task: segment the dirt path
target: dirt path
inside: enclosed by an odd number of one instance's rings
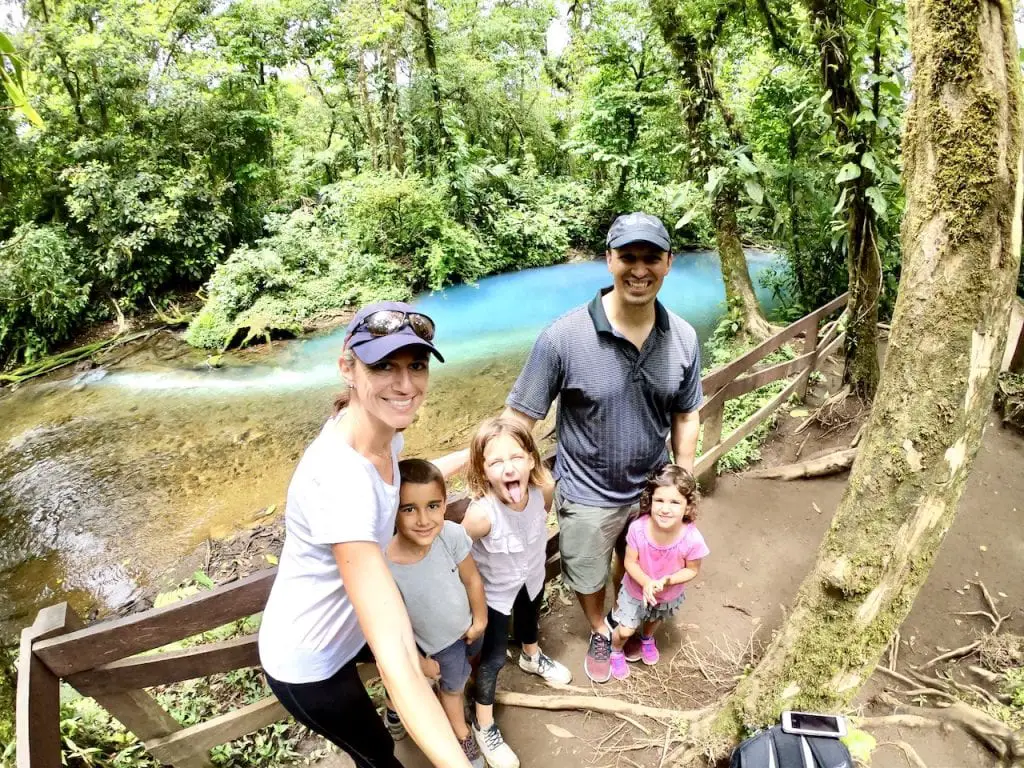
[[[754,634],[762,642],[781,625],[784,613],[810,565],[845,486],[846,476],[788,483],[723,476],[713,494],[704,500],[699,524],[713,553],[705,561],[701,583],[691,590],[684,610],[660,640],[664,659],[690,640],[701,650],[742,648]],[[1024,634],[1024,567],[1024,439],[998,426],[996,418],[988,428],[954,526],[947,537],[930,576],[902,630],[901,664],[921,663],[945,650],[966,644],[988,628],[983,619],[954,617],[953,612],[980,609],[978,590],[963,591],[969,580],[982,579],[1001,602],[1003,612],[1013,611],[1005,630]],[[613,752],[608,749],[664,738],[665,726],[645,720],[649,737],[630,724],[609,716],[527,710],[499,707],[498,720],[510,744],[518,751],[524,767],[659,766],[661,747]],[[566,604],[555,595],[553,611],[542,620],[542,643],[549,653],[571,666],[577,686],[595,689],[595,693],[635,699],[645,695],[649,704],[690,708],[713,698],[715,687],[674,666],[672,675],[639,668],[628,682],[593,687],[582,672],[586,633],[581,613],[573,602]],[[979,768],[996,764],[992,756],[959,732],[877,732],[879,742],[903,740],[912,744],[930,768]],[[765,464],[790,461],[803,437],[790,434],[799,420],[786,415],[765,451]],[[502,672],[501,685],[508,690],[546,692],[511,664]],[[877,714],[888,714],[870,701],[889,682],[876,673],[862,691],[855,705]],[[875,752],[872,768],[904,768],[908,763],[898,749],[884,745]],[[811,436],[814,451],[850,443],[856,424],[824,438]],[[429,768],[409,739],[399,744],[399,756],[408,768]],[[549,724],[566,730],[573,738],[555,736],[545,726]],[[325,768],[348,765],[339,755],[324,763]],[[600,751],[597,745],[611,734]]]

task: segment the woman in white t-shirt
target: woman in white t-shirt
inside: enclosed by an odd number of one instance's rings
[[[382,554],[393,533],[398,501],[397,458],[402,446],[401,431],[410,425],[427,392],[430,353],[444,361],[433,344],[434,321],[402,302],[381,302],[361,308],[349,325],[339,365],[349,389],[335,413],[303,455],[288,489],[286,515],[286,535],[277,576],[264,612],[259,639],[260,659],[273,692],[295,719],[334,742],[350,755],[359,768],[400,768],[390,734],[378,715],[356,671],[356,663],[374,659],[391,698],[413,738],[435,766],[469,768],[468,761],[422,671],[408,614]]]

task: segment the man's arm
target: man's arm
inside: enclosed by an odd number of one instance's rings
[[[671,437],[672,453],[676,464],[686,469],[692,473],[694,468],[694,463],[700,427],[699,410],[686,413],[672,413]]]
[[[538,420],[511,407],[506,407],[502,413],[501,417],[520,421],[525,426],[527,430],[531,432]]]

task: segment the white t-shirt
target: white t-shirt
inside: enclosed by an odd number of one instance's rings
[[[327,680],[358,653],[366,641],[342,581],[331,544],[372,540],[383,551],[393,534],[398,503],[398,477],[397,458],[404,442],[400,433],[392,440],[393,485],[386,484],[372,463],[349,445],[336,430],[336,419],[331,419],[304,453],[288,487],[286,512],[286,535],[276,577],[263,616],[258,643],[261,663],[267,674],[285,683],[303,683]]]

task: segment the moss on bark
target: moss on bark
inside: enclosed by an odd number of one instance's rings
[[[726,703],[718,723],[760,725],[772,720],[782,708],[842,709],[871,672],[893,632],[905,618],[932,565],[940,543],[951,524],[977,450],[992,400],[1020,256],[1021,165],[1020,76],[1011,10],[1008,2],[910,0],[908,7],[915,71],[912,102],[904,140],[907,210],[902,235],[904,265],[886,363],[867,430],[846,491],[820,549],[816,565],[801,586],[793,612],[761,662]]]

